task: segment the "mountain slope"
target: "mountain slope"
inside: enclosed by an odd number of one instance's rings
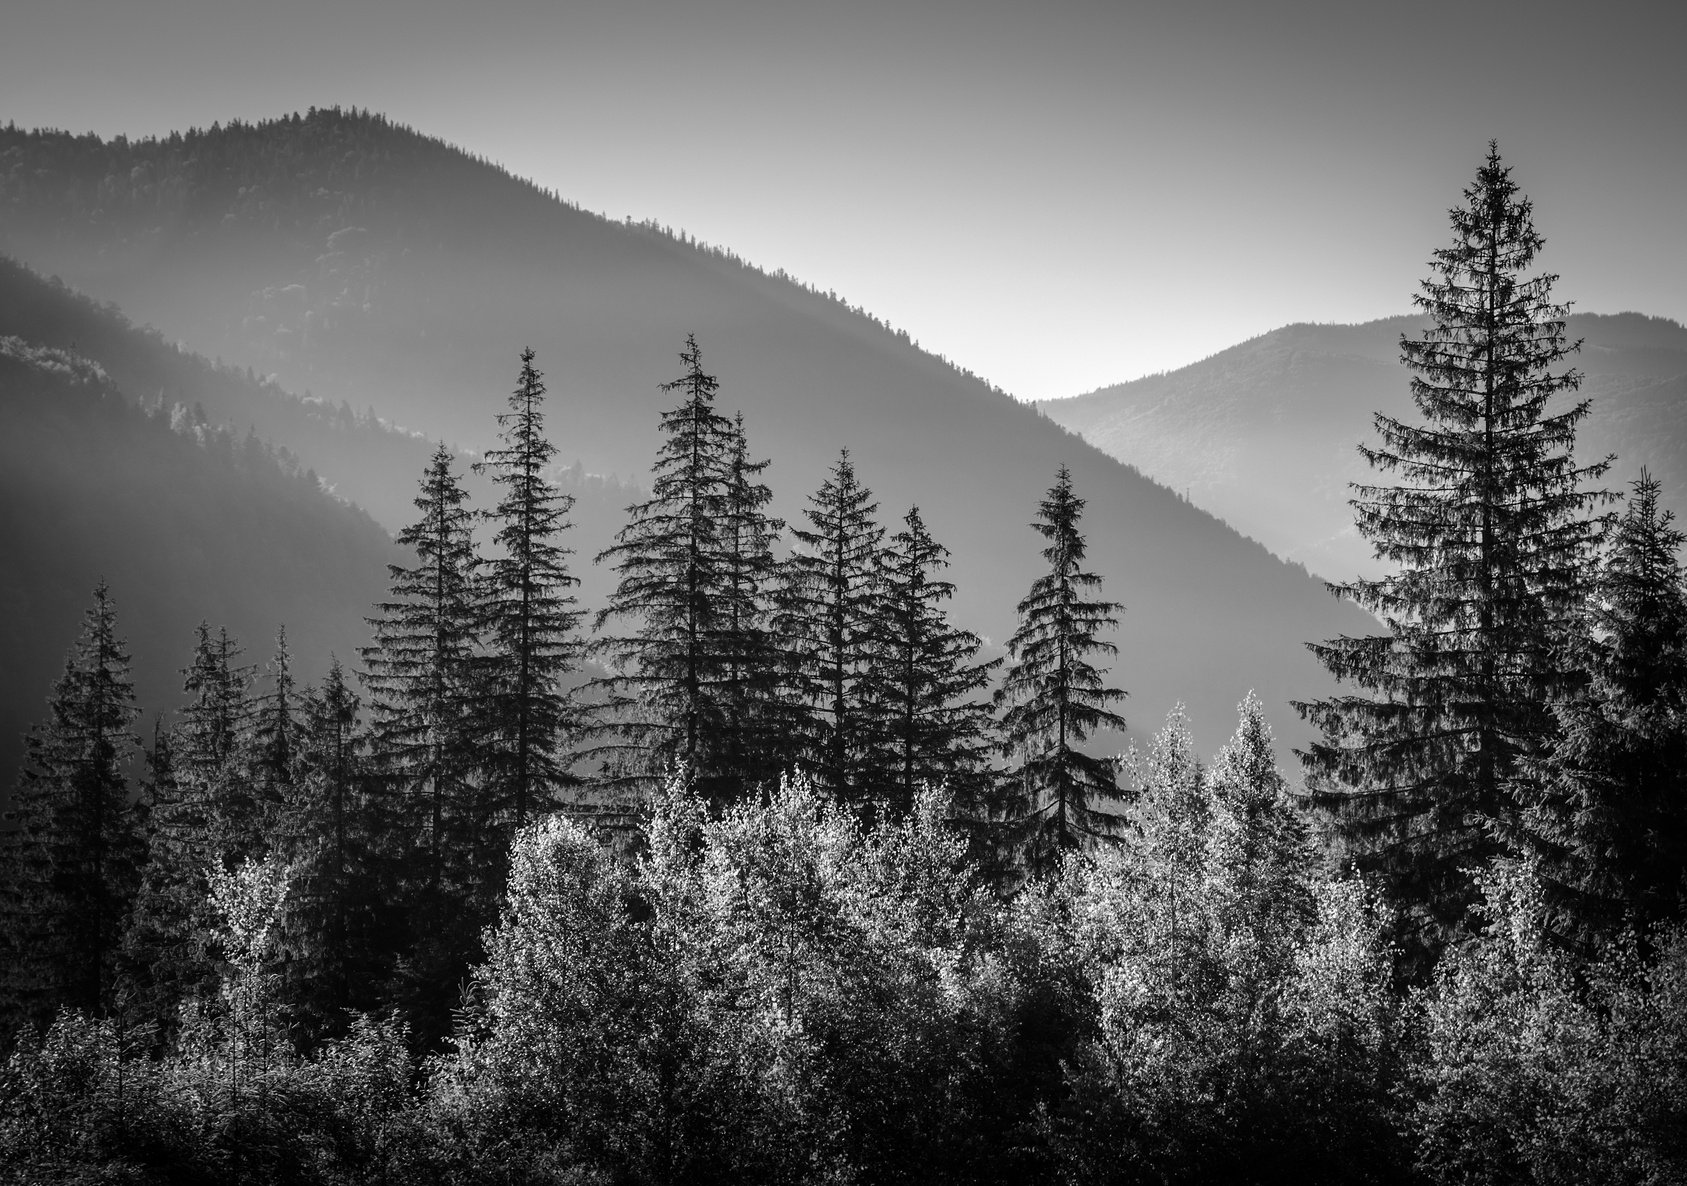
[[[368,605],[384,591],[386,563],[397,556],[385,532],[364,513],[323,493],[315,479],[256,438],[215,429],[182,405],[143,407],[120,392],[102,367],[84,357],[8,336],[0,325],[0,604],[0,797],[9,794],[27,728],[42,716],[51,681],[59,676],[97,579],[107,579],[130,651],[143,730],[180,701],[181,674],[191,654],[193,628],[201,619],[229,628],[245,645],[247,662],[267,661],[278,624],[286,626],[300,682],[320,676],[333,652],[354,665]]]
[[[1176,371],[1037,405],[1046,415],[1107,452],[1178,490],[1278,553],[1334,578],[1377,571],[1367,546],[1352,527],[1348,483],[1370,476],[1355,445],[1374,438],[1374,413],[1414,419],[1406,369],[1399,363],[1399,336],[1419,332],[1418,319],[1399,317],[1358,325],[1289,325]],[[1590,398],[1592,409],[1578,436],[1578,455],[1588,462],[1616,453],[1619,461],[1606,483],[1619,490],[1645,466],[1664,481],[1666,501],[1679,514],[1687,514],[1687,423],[1679,413],[1687,393],[1687,329],[1671,321],[1627,313],[1613,316],[1581,314],[1569,318],[1568,336],[1585,342],[1572,364],[1586,376],[1577,398]]]
[[[1303,735],[1283,701],[1327,689],[1302,641],[1367,627],[1365,618],[1332,602],[1317,584],[1207,515],[868,317],[828,297],[650,228],[626,226],[574,209],[474,158],[373,117],[331,111],[138,143],[9,130],[0,133],[0,246],[204,351],[279,377],[283,383],[476,448],[487,445],[523,346],[532,346],[551,381],[551,430],[563,456],[618,475],[641,475],[657,448],[655,428],[686,332],[697,333],[706,367],[722,378],[721,408],[744,410],[753,450],[769,457],[777,510],[791,520],[844,445],[890,521],[918,503],[933,533],[953,551],[958,617],[996,641],[1011,632],[1014,606],[1037,568],[1038,537],[1026,526],[1061,462],[1072,466],[1095,566],[1127,608],[1117,669],[1134,723],[1154,727],[1175,698],[1188,701],[1201,745],[1216,746],[1228,732],[1237,699],[1256,686],[1287,741]],[[600,598],[608,577],[586,566],[588,603]],[[582,512],[581,547],[610,528]]]

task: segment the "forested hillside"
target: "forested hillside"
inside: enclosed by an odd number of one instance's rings
[[[436,442],[382,420],[370,406],[333,405],[286,390],[271,376],[258,377],[250,368],[212,361],[165,339],[155,328],[134,325],[116,305],[101,303],[0,255],[0,332],[95,359],[119,389],[139,399],[198,410],[209,423],[241,434],[254,433],[261,439],[285,450],[324,481],[336,495],[361,507],[392,531],[410,517],[412,484],[427,462]],[[602,547],[636,487],[591,475],[577,464],[558,467],[552,476],[579,501],[592,533],[584,547]]]
[[[1276,552],[1332,579],[1377,570],[1372,555],[1353,527],[1348,483],[1364,479],[1366,467],[1354,444],[1370,431],[1372,414],[1406,415],[1411,407],[1409,383],[1400,362],[1399,336],[1421,331],[1421,319],[1402,316],[1359,325],[1292,324],[1181,369],[1037,406],[1051,418],[1117,458],[1178,491]],[[1590,461],[1615,453],[1620,461],[1611,476],[1618,489],[1645,468],[1662,481],[1666,507],[1687,514],[1687,435],[1679,412],[1687,392],[1687,329],[1672,321],[1627,312],[1619,315],[1575,314],[1567,321],[1570,338],[1584,342],[1574,364],[1585,376],[1579,396],[1592,399],[1591,413],[1577,436],[1578,455]]]
[[[10,302],[0,312],[0,557],[0,671],[0,769],[11,792],[26,727],[41,717],[45,693],[63,665],[90,589],[100,577],[109,583],[134,654],[136,686],[150,713],[161,713],[175,704],[200,620],[228,626],[246,647],[248,663],[266,660],[278,627],[286,626],[306,678],[321,674],[332,651],[349,660],[366,634],[362,619],[383,586],[385,563],[394,556],[390,537],[363,512],[326,494],[294,458],[258,437],[208,419],[203,405],[169,399],[184,390],[201,393],[246,382],[157,344],[158,352],[180,359],[141,400],[132,398],[97,361],[14,335]],[[76,320],[82,332],[101,329],[99,317]]]
[[[792,522],[843,446],[892,517],[915,505],[952,553],[958,619],[998,647],[1012,630],[1015,575],[1035,568],[1035,539],[1020,526],[1062,463],[1090,501],[1091,557],[1126,611],[1119,639],[1127,721],[1151,719],[1179,698],[1189,703],[1204,745],[1221,740],[1212,724],[1248,685],[1273,706],[1322,683],[1299,640],[1365,625],[1303,574],[1159,486],[838,300],[653,228],[624,225],[572,207],[484,162],[372,115],[321,110],[303,116],[130,142],[12,129],[0,132],[0,246],[199,350],[277,377],[285,385],[475,449],[485,447],[523,347],[532,347],[553,391],[552,424],[559,462],[638,481],[652,461],[650,430],[665,406],[660,391],[689,332],[697,335],[727,411],[742,410],[780,517]],[[615,527],[581,506],[581,536]],[[601,572],[583,571],[588,595],[606,592]],[[352,486],[324,462],[318,469],[341,490]],[[1285,742],[1305,740],[1297,723],[1284,720]]]

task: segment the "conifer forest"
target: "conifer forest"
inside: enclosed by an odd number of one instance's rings
[[[1185,708],[1137,703],[1114,639],[1156,627],[1111,597],[1100,575],[1154,556],[1096,557],[1088,546],[1085,488],[1063,465],[1017,524],[1041,559],[1021,583],[1005,655],[959,623],[929,507],[881,505],[842,441],[791,523],[774,516],[769,460],[696,335],[677,343],[647,475],[608,548],[577,552],[541,356],[512,350],[496,446],[472,457],[441,444],[427,461],[360,651],[334,656],[321,680],[296,679],[287,631],[241,639],[209,616],[180,646],[177,702],[138,704],[124,628],[125,589],[99,583],[31,734],[0,855],[0,1182],[433,1183],[1687,1183],[1687,574],[1659,479],[1611,483],[1608,462],[1576,460],[1578,357],[1526,197],[1493,147],[1457,202],[1414,301],[1428,328],[1399,342],[1416,416],[1379,416],[1360,447],[1372,477],[1351,491],[1356,525],[1387,570],[1329,586],[1370,617],[1372,633],[1304,640],[1340,690],[1293,705],[1317,739],[1291,757],[1277,747],[1262,698],[1239,686],[1233,736],[1216,752],[1198,752]],[[578,587],[587,566],[609,575],[607,601],[587,605]]]

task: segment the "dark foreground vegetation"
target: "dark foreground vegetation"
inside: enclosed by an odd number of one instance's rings
[[[868,830],[803,780],[715,816],[678,781],[658,800],[640,857],[627,861],[566,817],[531,824],[514,845],[507,901],[444,1049],[419,1060],[400,1016],[362,1015],[302,1053],[283,951],[293,873],[272,860],[214,874],[207,914],[223,963],[216,989],[188,1008],[166,1053],[121,1014],[62,1013],[43,1039],[20,1042],[0,1078],[9,1180],[587,1182],[1680,1181],[1686,1163],[1687,937],[1675,926],[1615,946],[1596,962],[1574,966],[1548,942],[1539,898],[1521,867],[1499,864],[1483,876],[1482,934],[1454,946],[1422,989],[1396,990],[1383,908],[1358,880],[1323,876],[1271,758],[1255,705],[1245,705],[1237,737],[1201,775],[1174,718],[1145,762],[1137,843],[1067,864],[1006,902],[978,882],[936,796],[923,795],[907,818]]]
[[[1687,796],[1687,605],[1676,530],[1646,478],[1618,516],[1571,449],[1587,404],[1547,404],[1577,384],[1550,278],[1526,276],[1541,240],[1495,152],[1489,153],[1420,300],[1434,327],[1402,347],[1422,421],[1380,419],[1371,463],[1402,484],[1358,489],[1359,526],[1396,572],[1335,590],[1375,612],[1389,633],[1313,647],[1352,692],[1297,707],[1321,729],[1300,786],[1283,777],[1258,698],[1243,699],[1234,737],[1203,764],[1178,708],[1144,749],[1100,757],[1093,736],[1124,724],[1105,663],[1120,611],[1087,568],[1081,499],[1063,468],[1031,522],[1046,546],[1002,661],[949,619],[944,553],[915,507],[889,535],[845,451],[813,496],[788,556],[741,419],[723,416],[694,339],[685,343],[648,495],[604,554],[617,587],[586,627],[531,351],[483,466],[497,505],[477,512],[443,446],[426,466],[411,525],[356,670],[296,688],[284,633],[260,681],[226,630],[197,631],[176,722],[144,744],[111,594],[102,583],[30,748],[0,882],[0,1004],[13,1031],[0,1081],[0,1143],[9,1180],[336,1182],[1677,1182],[1687,1179]]]

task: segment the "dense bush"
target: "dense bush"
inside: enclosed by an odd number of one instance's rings
[[[1551,947],[1536,879],[1521,865],[1498,865],[1487,875],[1480,932],[1449,951],[1427,988],[1397,990],[1385,912],[1363,883],[1327,874],[1271,758],[1269,734],[1250,701],[1234,739],[1203,772],[1177,714],[1140,761],[1130,840],[1116,849],[1072,858],[1007,901],[978,879],[938,794],[925,793],[907,818],[870,827],[799,778],[758,801],[714,812],[677,779],[656,805],[634,858],[561,816],[525,828],[512,851],[506,903],[445,1051],[417,1062],[401,1019],[355,1015],[343,1036],[298,1053],[274,934],[288,884],[284,869],[254,862],[210,879],[222,989],[189,1009],[163,1056],[150,1035],[65,1011],[44,1035],[22,1034],[0,1073],[1,1181],[488,1182],[1675,1182],[1687,1179],[1687,932],[1666,929],[1613,946],[1598,963],[1577,965]]]

